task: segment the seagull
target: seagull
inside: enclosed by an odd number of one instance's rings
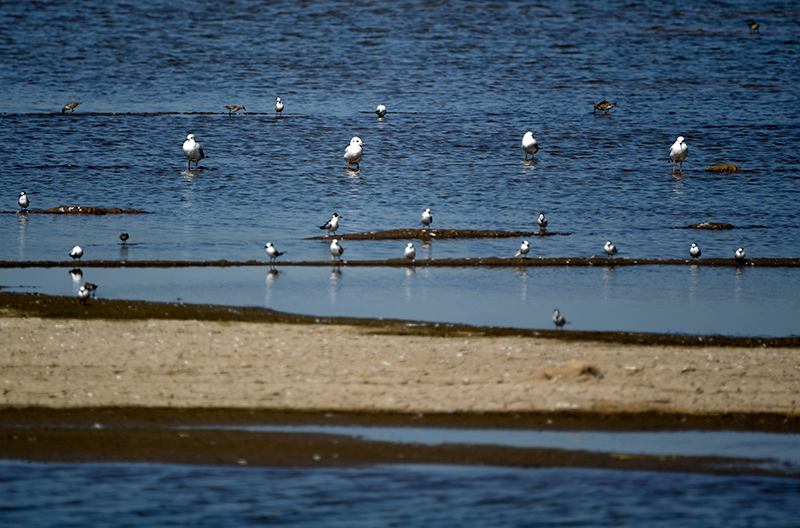
[[[746,255],[745,251],[743,247],[739,247],[735,252],[734,258],[738,261],[742,261],[744,260]]]
[[[239,110],[243,110],[246,111],[246,109],[244,106],[234,105],[230,105],[228,106],[224,106],[224,108],[228,110],[230,115],[239,111]]]
[[[78,295],[79,299],[82,304],[86,304],[86,300],[88,299],[90,295],[90,291],[85,287],[87,286],[82,286],[79,288]]]
[[[29,205],[29,200],[25,191],[21,191],[18,201],[19,206],[24,210],[25,208],[26,210]]]
[[[376,109],[376,113],[379,118],[383,118],[385,115],[387,111],[386,106],[383,104],[379,104]]]
[[[567,322],[558,309],[554,309],[553,315],[552,319],[557,328],[560,328],[564,326]]]
[[[533,156],[539,151],[538,142],[531,131],[529,131],[524,134],[522,141],[522,147],[525,152],[525,158],[527,161],[527,155],[529,154]]]
[[[759,31],[759,24],[753,21],[748,24],[751,33],[758,33]]]
[[[516,259],[516,257],[527,258],[527,254],[529,253],[529,242],[525,239],[521,244],[520,248],[519,249],[514,256]]]
[[[87,290],[93,295],[97,288],[97,286],[98,285],[87,282],[85,282],[83,286],[86,290]]]
[[[610,109],[617,105],[615,103],[611,103],[604,99],[604,100],[599,103],[595,104],[594,107],[593,114],[599,111],[603,111],[605,115],[608,113]]]
[[[609,257],[613,257],[617,252],[617,248],[615,246],[611,241],[607,241],[604,247],[605,252]]]
[[[69,109],[69,113],[73,113],[75,108],[82,103],[80,102],[71,102],[64,105],[61,110],[62,114],[66,113]]]
[[[271,242],[267,242],[265,246],[267,255],[270,257],[271,261],[275,261],[276,258],[284,254],[286,252],[280,252],[276,250],[276,249]]]
[[[360,168],[359,163],[362,159],[363,155],[362,146],[365,145],[359,137],[356,136],[351,139],[350,143],[344,152],[344,158],[349,169],[351,163],[355,163],[357,171]]]
[[[128,233],[122,233],[118,236],[121,241],[123,245],[125,245],[127,240],[129,239],[129,237]]]
[[[696,243],[692,243],[690,250],[690,254],[692,258],[699,258],[701,255],[701,251],[699,247]]]
[[[72,249],[68,255],[74,259],[80,259],[83,255],[83,251],[81,247],[77,245],[72,248]]]
[[[187,170],[191,170],[191,163],[195,161],[195,170],[198,169],[199,160],[206,159],[202,148],[195,140],[194,134],[189,134],[183,145],[183,151],[189,163]]]
[[[333,213],[331,219],[323,225],[318,227],[331,233],[335,234],[335,232],[338,228],[339,219],[342,217],[337,213]],[[328,236],[328,234],[325,235]]]
[[[404,251],[404,257],[407,259],[411,260],[415,260],[415,249],[413,245],[413,243],[409,242],[406,247]]]
[[[675,163],[680,161],[680,172],[682,172],[682,163],[686,158],[688,154],[688,147],[686,144],[683,136],[679,136],[676,140],[674,144],[670,148],[669,155],[670,159],[673,163],[673,172],[675,172]]]
[[[545,212],[543,212],[539,214],[537,222],[539,226],[539,227],[543,229],[547,227],[548,223],[548,221],[545,216]]]
[[[431,224],[433,220],[433,216],[430,208],[426,208],[424,212],[422,214],[421,222],[426,228],[431,225]]]
[[[69,271],[70,278],[71,277],[73,281],[73,282],[77,283],[82,279],[83,273],[81,269],[79,268],[75,268]]]
[[[284,105],[281,101],[281,97],[276,97],[276,102],[275,107],[276,115],[283,111],[284,107]]]
[[[330,246],[330,252],[332,256],[333,260],[335,260],[340,257],[343,253],[345,249],[338,244],[338,240],[334,239]]]

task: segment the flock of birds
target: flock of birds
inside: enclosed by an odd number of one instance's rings
[[[203,148],[196,140],[194,134],[189,133],[183,144],[183,151],[188,163],[187,170],[191,170],[191,164],[195,163],[195,170],[199,170],[199,162],[206,158]],[[349,170],[353,163],[359,171],[365,144],[358,136],[354,136],[344,151],[344,159]],[[669,149],[669,158],[673,165],[673,173],[676,173],[676,162],[682,174],[682,164],[688,155],[688,147],[683,136],[679,136]],[[532,131],[528,131],[523,136],[521,145],[527,162],[529,154],[532,160],[540,149],[537,140]],[[327,231],[326,237],[338,231],[341,216],[334,212],[331,219],[318,228]],[[346,250],[335,237],[329,247],[331,258],[338,261]],[[83,303],[95,292],[97,286],[87,282],[78,291],[79,300]],[[617,104],[604,100],[594,105],[593,114],[600,112],[606,114]],[[286,253],[278,251],[270,241],[264,246],[271,263]],[[558,309],[555,308],[552,319],[554,324],[559,329],[568,323]],[[416,251],[412,242],[408,242],[403,253],[404,258],[414,262],[416,256]],[[430,208],[426,208],[422,214],[421,222],[425,229],[433,223],[433,215]],[[530,250],[530,243],[524,239],[514,257],[526,258]],[[611,241],[607,241],[604,247],[604,252],[609,258],[618,253],[618,249]],[[26,192],[22,191],[17,202],[23,211],[29,207],[30,201]],[[62,107],[61,113],[72,113],[81,102],[70,102]],[[247,109],[242,105],[228,105],[224,107],[230,115]],[[69,256],[78,260],[83,256],[83,249],[77,245],[70,251]],[[697,243],[692,243],[689,253],[695,259],[701,257],[701,251]],[[379,104],[374,112],[382,120],[388,112],[385,104]],[[545,229],[549,223],[543,212],[538,215],[537,223],[541,229]],[[733,255],[736,261],[743,262],[745,258],[745,250],[740,246]],[[280,97],[276,97],[275,110],[276,116],[283,112],[285,106]],[[752,21],[749,25],[751,33],[759,32],[759,25]],[[122,232],[120,239],[124,245],[128,239],[128,234]]]

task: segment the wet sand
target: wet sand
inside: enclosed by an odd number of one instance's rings
[[[591,335],[551,331],[545,338],[530,332],[447,326],[418,327],[394,321],[322,320],[256,309],[95,300],[85,307],[72,298],[0,292],[0,452],[4,458],[75,460],[152,460],[221,463],[243,460],[277,465],[282,455],[291,464],[319,462],[305,450],[323,450],[332,462],[354,464],[357,459],[335,451],[343,438],[324,435],[283,436],[224,431],[196,433],[197,446],[164,426],[187,424],[233,424],[320,423],[471,427],[638,430],[691,429],[723,429],[800,432],[800,349],[795,346],[714,346],[660,344],[657,335],[647,344],[593,340]],[[659,466],[658,457],[628,458],[582,454],[541,450],[504,450],[505,455],[479,456],[475,447],[454,448],[452,456],[424,447],[411,460],[509,463],[516,456],[521,465]],[[398,446],[372,445],[352,450],[364,454],[362,462],[397,461]],[[304,449],[266,456],[266,442],[284,442]],[[719,463],[708,466],[683,459],[688,470],[719,470]],[[215,441],[214,457],[197,447]],[[81,429],[52,429],[53,425],[86,426]],[[231,446],[227,451],[218,446],[224,437]]]

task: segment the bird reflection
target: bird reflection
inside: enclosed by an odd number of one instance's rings
[[[342,271],[339,266],[335,266],[331,269],[330,276],[330,281],[329,292],[331,304],[335,304],[338,291],[341,286],[340,282],[342,275]]]
[[[432,244],[431,240],[423,240],[422,243],[422,255],[424,259],[428,260],[432,258]]]
[[[603,279],[605,282],[604,295],[604,299],[608,301],[610,294],[613,287],[613,281],[615,277],[615,266],[604,266],[603,269]]]
[[[529,269],[526,267],[515,267],[514,270],[515,275],[517,275],[520,281],[520,293],[522,304],[526,303],[527,299],[527,292]]]
[[[275,268],[271,268],[266,274],[265,281],[265,307],[269,307],[270,302],[274,286],[281,272]]]
[[[410,300],[412,295],[412,291],[413,281],[415,277],[416,273],[416,268],[413,266],[408,266],[404,268],[405,279],[404,286],[405,295],[408,300]]]
[[[82,270],[78,268],[74,268],[69,271],[69,274],[72,279],[74,283],[78,283],[82,280],[83,274]]]
[[[120,245],[120,259],[123,260],[127,260],[129,247],[126,243],[125,245]]]
[[[734,269],[735,298],[738,299],[743,289],[744,281],[744,277],[746,268],[742,266],[736,266]]]
[[[699,267],[695,264],[690,265],[690,275],[689,294],[690,304],[694,305],[696,300],[697,289],[699,278]]]

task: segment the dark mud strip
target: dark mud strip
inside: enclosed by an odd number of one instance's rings
[[[308,240],[322,240],[336,238],[342,240],[398,240],[413,239],[426,240],[492,238],[544,237],[553,236],[568,236],[572,233],[560,233],[546,230],[530,231],[502,231],[480,230],[449,230],[427,229],[395,229],[393,230],[312,237]]]
[[[587,341],[626,344],[692,346],[784,347],[800,348],[800,336],[788,337],[740,337],[620,332],[576,331],[490,327],[385,319],[342,317],[322,317],[291,314],[258,307],[237,307],[229,306],[100,299],[93,299],[82,305],[76,297],[43,295],[34,293],[16,293],[0,291],[0,316],[5,312],[14,316],[32,316],[46,318],[63,318],[117,320],[141,320],[152,319],[305,324],[333,324],[363,327],[371,332],[396,335],[453,336],[481,337],[520,336],[558,339],[562,341],[583,342]]]
[[[757,258],[740,261],[733,259],[644,259],[593,257],[561,258],[508,258],[488,257],[486,258],[453,258],[410,261],[406,259],[322,261],[283,261],[273,262],[252,260],[242,261],[217,260],[213,261],[139,260],[135,261],[111,260],[65,261],[0,261],[0,269],[5,268],[160,268],[264,266],[282,267],[300,266],[309,267],[328,267],[332,266],[355,267],[541,267],[615,267],[656,265],[675,266],[680,265],[730,267],[800,267],[800,258]]]
[[[9,460],[82,463],[91,462],[136,462],[205,465],[292,467],[355,467],[379,464],[444,464],[532,468],[549,467],[574,467],[625,470],[798,477],[791,467],[785,470],[761,468],[753,465],[759,461],[721,457],[685,457],[615,454],[549,449],[450,444],[433,446],[366,441],[346,436],[320,434],[262,433],[222,430],[168,430],[155,428],[139,429],[54,429],[36,427],[23,429],[0,428],[0,457]]]

